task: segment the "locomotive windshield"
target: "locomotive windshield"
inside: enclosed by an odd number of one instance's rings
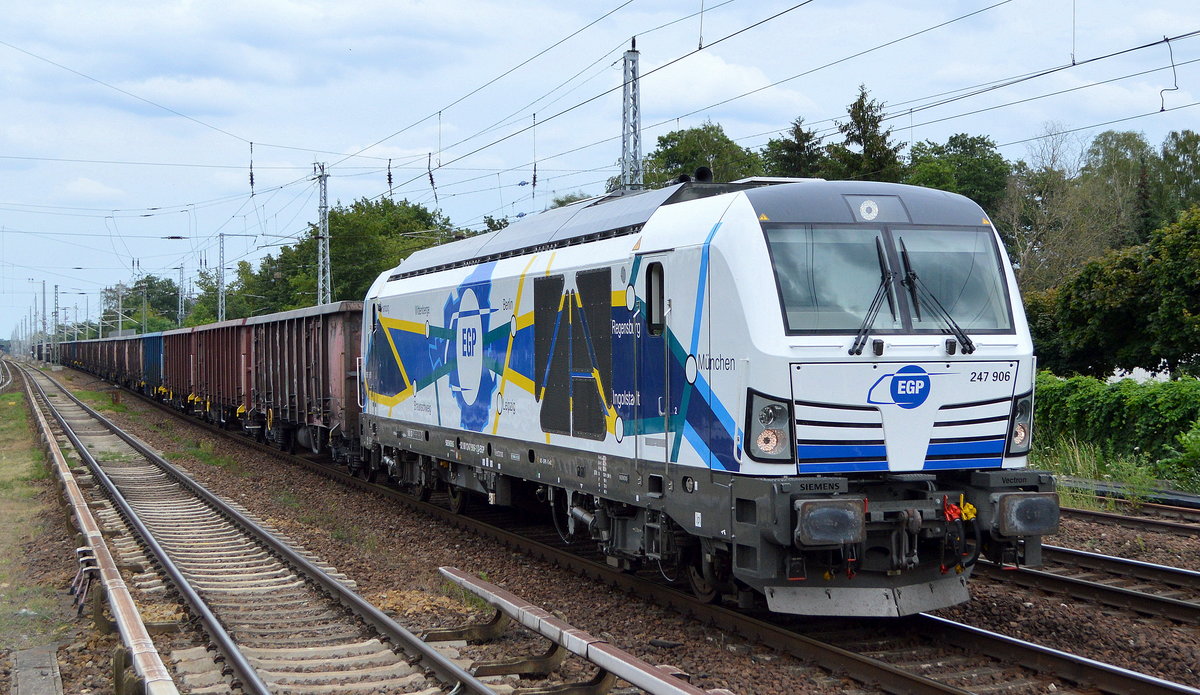
[[[825,227],[805,225],[778,225],[765,228],[788,333],[857,331],[867,318],[872,302],[883,284],[885,299],[871,323],[874,332],[943,332],[947,327],[944,319],[915,292],[918,280],[964,331],[990,333],[1012,331],[1013,325],[1000,258],[990,228]]]

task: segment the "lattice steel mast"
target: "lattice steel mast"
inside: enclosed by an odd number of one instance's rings
[[[319,212],[318,263],[317,297],[315,302],[319,305],[331,303],[331,271],[329,241],[327,192],[327,181],[328,175],[325,171],[325,163],[317,164],[316,178],[319,182],[320,195]]]
[[[634,190],[641,189],[643,185],[643,176],[640,139],[640,100],[638,54],[636,47],[636,39],[631,39],[631,49],[624,53],[623,114],[621,172],[621,188],[625,190]]]

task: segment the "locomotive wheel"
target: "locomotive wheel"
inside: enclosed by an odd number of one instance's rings
[[[700,546],[696,547],[688,553],[688,560],[686,564],[686,575],[689,587],[695,598],[703,603],[714,603],[720,598],[720,592],[716,582],[712,575],[711,568],[706,566]]]
[[[427,502],[430,498],[432,490],[430,488],[418,483],[412,484],[403,484],[402,489],[405,494],[409,495],[422,502]],[[455,511],[452,505],[451,510],[461,514],[461,510]],[[462,491],[461,495],[465,498],[466,493]],[[465,509],[465,501],[463,504]]]
[[[359,462],[358,466],[350,470],[352,474],[365,480],[372,483],[380,482],[384,477],[382,471],[382,453],[378,446],[371,451],[367,460]],[[387,481],[390,482],[390,476]]]
[[[462,514],[467,510],[468,504],[468,492],[462,488],[457,486],[450,486],[448,492],[448,501],[450,511],[455,514]],[[422,490],[427,489],[422,486]]]

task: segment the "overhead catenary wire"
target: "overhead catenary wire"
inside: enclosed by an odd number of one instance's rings
[[[137,100],[190,121],[199,125],[243,142],[250,142],[247,139],[217,126],[156,102],[60,63],[0,39],[0,44],[31,57],[44,62]]]
[[[830,62],[757,89],[748,91],[708,106],[669,118],[643,128],[644,131],[654,129],[694,114],[713,109],[739,99],[752,95],[770,87],[779,85],[847,61],[968,18],[1009,3],[1014,0],[1000,0],[1002,1],[911,33]],[[808,3],[800,3],[764,20],[722,38],[707,47],[711,47],[731,37],[762,24]],[[552,159],[607,142],[617,140],[620,136],[612,136],[589,144],[580,146],[543,158]],[[619,89],[624,85],[619,86],[592,97],[552,116],[554,118]],[[472,151],[450,162],[455,162],[523,132],[529,128],[524,128],[481,148]],[[642,75],[642,79],[703,49],[696,49]],[[450,147],[465,143],[476,136],[468,136]],[[404,186],[414,182],[415,177],[400,185]]]
[[[1074,66],[1064,65],[1040,70],[1013,77],[990,81],[982,84],[948,92],[959,96],[951,98],[942,98],[946,93],[915,99],[905,103],[912,103],[924,101],[931,98],[940,98],[936,105],[940,106],[981,94],[993,91],[1001,86],[1010,86],[1031,80],[1040,77],[1044,77]],[[838,64],[850,58],[871,52],[885,46],[894,44],[905,39],[925,33],[934,28],[941,27],[1006,3],[1013,0],[1004,0],[1004,2],[993,4],[986,8],[972,12],[890,41],[840,59],[832,61],[812,70],[785,79],[767,86],[777,85],[803,75],[810,74],[816,70]],[[1158,40],[1115,51],[1083,61],[1077,61],[1076,66],[1081,66],[1109,59],[1136,51],[1147,49],[1165,42],[1166,36],[1163,40]],[[684,117],[720,106],[761,91],[766,87],[746,92],[701,109],[660,121],[643,129],[649,130],[666,125]],[[544,161],[549,160],[619,139],[619,136],[612,136],[543,157]],[[1200,35],[1200,31],[1193,31],[1169,38],[1176,41],[1194,37]],[[787,128],[783,128],[758,135],[738,139],[739,141],[763,135],[786,132]],[[953,119],[956,115],[915,125],[915,127]],[[884,119],[893,119],[909,113],[908,111],[887,114]],[[837,118],[829,118],[812,122],[815,124],[827,122],[836,123]],[[508,171],[513,171],[530,165],[526,163],[511,167]],[[913,110],[925,110],[933,105],[926,105]],[[1002,106],[993,106],[978,111],[991,110]],[[827,132],[836,132],[836,127],[830,127]],[[447,184],[452,186],[457,184]]]
[[[388,136],[382,138],[335,163],[331,166],[336,166],[349,159],[358,156],[436,116],[440,118],[442,112],[451,108],[489,87],[521,68],[554,49],[600,22],[632,3],[634,0],[627,0],[596,19],[514,66],[430,114],[413,122]]]
[[[810,3],[815,0],[804,0],[783,10],[724,36],[701,49],[692,50],[642,74],[643,78],[669,67],[701,51],[706,50],[755,28],[763,25]],[[543,123],[551,121],[597,100],[607,95],[623,88],[623,84],[602,92],[565,109],[559,111],[544,119]],[[523,133],[531,129],[532,125],[517,130],[487,144],[476,148],[451,160],[447,164],[455,163]],[[401,185],[406,185],[420,177],[414,177]],[[466,140],[461,140],[450,147],[454,147]],[[1003,0],[1008,3],[1013,0]]]

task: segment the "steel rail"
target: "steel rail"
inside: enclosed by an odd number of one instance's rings
[[[1200,536],[1200,514],[1191,509],[1156,505],[1155,508],[1161,508],[1154,517],[1139,516],[1092,510],[1073,508],[1062,508],[1063,515],[1097,523],[1105,523],[1155,532],[1171,533],[1177,535]],[[1171,521],[1161,517],[1171,515],[1177,518],[1195,519],[1190,523]],[[1154,509],[1143,505],[1143,509]]]
[[[367,482],[333,466],[283,452],[277,448],[238,436],[238,441],[346,485],[373,492],[427,514],[456,527],[475,532],[534,557],[569,569],[576,573],[648,599],[665,608],[669,608],[745,638],[761,642],[800,659],[846,675],[860,683],[873,684],[888,693],[948,693],[967,695],[970,691],[917,674],[911,673],[891,664],[802,635],[790,629],[725,607],[698,602],[690,594],[617,570],[606,565],[467,517],[385,486]],[[946,634],[948,642],[1024,665],[1042,673],[1093,686],[1112,695],[1170,694],[1200,695],[1200,690],[1032,643],[920,613],[926,625],[944,626],[929,634]],[[185,415],[147,397],[146,401],[216,435],[234,438],[234,434]]]
[[[1045,569],[1004,569],[982,560],[977,565],[976,572],[987,577],[1031,588],[1044,590],[1149,615],[1164,617],[1175,621],[1196,624],[1200,623],[1200,603],[1173,598],[1059,574]],[[1195,589],[1200,587],[1200,573],[1186,570],[1052,546],[1043,546],[1044,560],[1136,578],[1169,586],[1179,586]]]
[[[1200,695],[1200,690],[1187,686],[1083,657],[923,613],[919,615],[923,628],[931,632],[940,632],[956,644],[973,646],[988,653],[1020,661],[1039,671],[1054,673],[1074,682],[1091,685],[1103,692],[1115,695]]]
[[[404,651],[415,658],[444,684],[453,685],[457,694],[494,695],[494,691],[381,611],[307,559],[194,481],[139,440],[63,389],[64,393],[78,406],[187,489],[255,537],[333,596]],[[220,631],[222,654],[229,648],[233,653],[227,655],[240,677],[243,668],[249,670],[248,680],[262,684],[261,694],[270,694],[254,669],[228,637],[220,623],[167,557],[165,551],[151,538],[139,519],[136,524],[139,533],[150,542],[153,552],[174,571],[168,573],[174,583],[194,596],[207,615],[202,621]],[[121,497],[122,513],[136,519],[136,514]],[[73,444],[82,451],[86,448],[71,433]],[[107,484],[116,492],[114,485],[100,472]],[[94,461],[88,453],[89,467],[93,467]],[[60,423],[69,431],[60,415]]]
[[[1122,484],[1063,476],[1057,476],[1059,486],[1068,488],[1102,497],[1117,499],[1123,502],[1134,495],[1127,494],[1127,487]],[[1136,496],[1142,499],[1147,499],[1162,505],[1183,508],[1195,511],[1200,510],[1200,495],[1169,489],[1151,489],[1148,494],[1139,492]]]
[[[37,407],[32,387],[33,379],[22,371],[25,394],[49,453],[75,520],[76,527],[85,539],[95,561],[114,621],[123,644],[128,648],[134,671],[140,679],[142,690],[148,695],[178,695],[178,690],[142,620],[141,616],[90,508],[41,409]],[[122,679],[122,674],[114,672],[114,679]],[[8,361],[4,360],[5,370],[9,369]]]
[[[1200,572],[1181,568],[1056,546],[1043,545],[1043,557],[1052,561],[1068,563],[1104,571],[1118,571],[1129,576],[1164,584],[1200,589]]]
[[[898,667],[798,634],[790,629],[719,606],[703,604],[682,592],[638,578],[497,528],[486,527],[483,532],[514,547],[528,548],[541,545],[535,555],[639,595],[649,595],[656,603],[690,613],[700,619],[829,668],[844,671],[860,682],[876,684],[889,693],[922,692],[961,693],[968,691],[902,670]],[[920,614],[920,619],[937,625],[949,644],[970,646],[980,653],[1005,658],[1015,663],[1029,666],[1039,672],[1094,686],[1112,695],[1200,695],[1200,690],[1036,644],[925,614]],[[463,527],[476,528],[471,520],[436,506],[407,498],[424,510],[429,506],[441,518]]]
[[[203,625],[205,630],[235,675],[235,686],[255,695],[270,695],[270,690],[237,646],[222,623],[190,584],[103,469],[84,444],[59,410],[53,406],[41,385],[34,383],[42,398],[82,460],[103,488],[126,522],[131,526],[154,556],[159,567],[171,580],[180,594]],[[101,421],[115,433],[119,431],[73,395],[60,387],[63,393],[92,417]]]
[[[606,672],[644,690],[650,695],[734,695],[731,691],[724,689],[707,690],[690,684],[663,668],[654,666],[611,644],[571,625],[541,608],[500,587],[472,576],[454,567],[440,567],[438,571],[443,577],[478,596],[510,618],[554,643],[598,666]]]

